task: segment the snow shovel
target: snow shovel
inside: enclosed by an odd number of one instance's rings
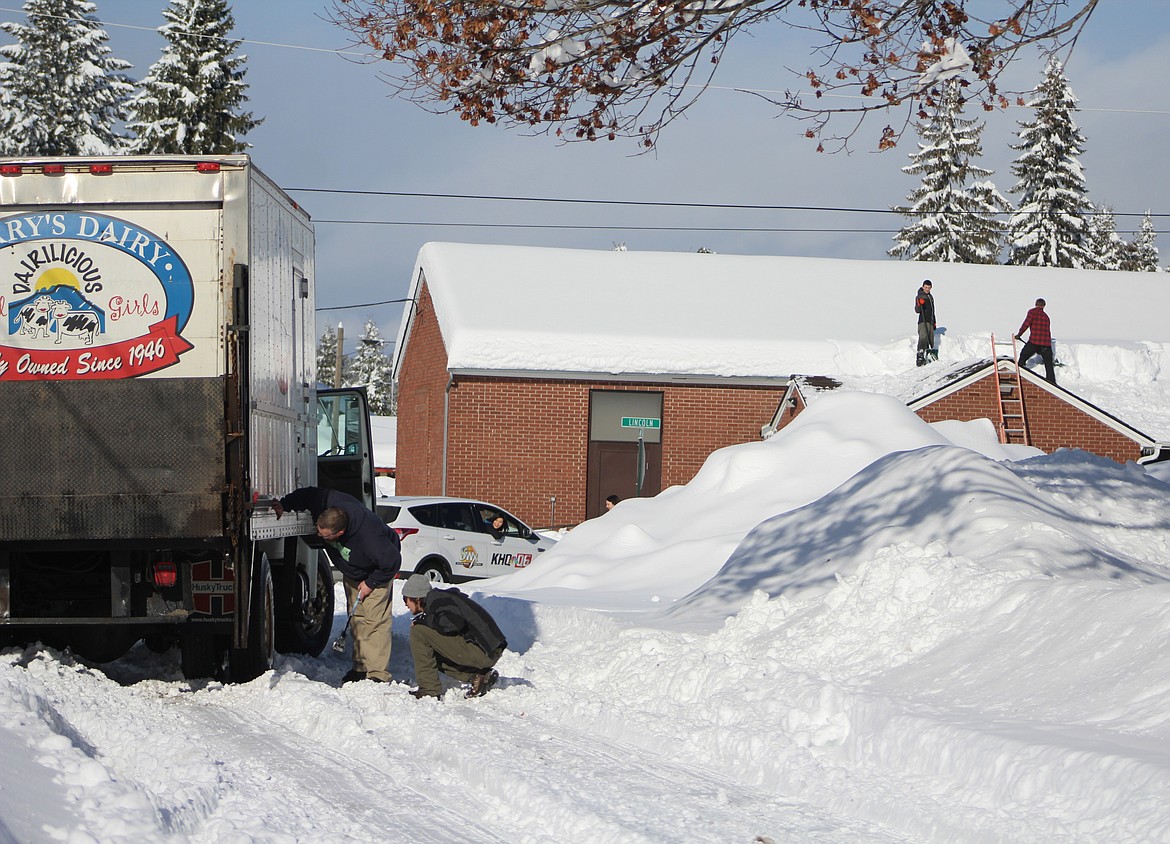
[[[340,654],[344,652],[345,648],[346,639],[349,627],[358,606],[361,602],[361,597],[359,596],[349,614],[342,631],[333,643],[332,647],[333,651]]]

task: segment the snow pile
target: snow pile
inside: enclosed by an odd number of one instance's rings
[[[667,489],[654,499],[627,499],[610,512],[573,529],[535,565],[494,581],[492,589],[546,602],[567,602],[602,608],[646,609],[661,601],[673,601],[708,582],[749,531],[768,518],[815,502],[887,454],[949,444],[945,430],[1001,460],[1011,453],[997,442],[993,431],[987,424],[950,422],[936,428],[913,415],[897,399],[873,394],[842,392],[821,397],[776,436],[767,440],[720,449],[711,455],[688,485]],[[750,596],[749,588],[717,601],[721,612]],[[565,596],[563,589],[588,594]],[[848,532],[855,526],[846,523],[841,530]],[[1040,454],[1033,448],[1022,453]]]

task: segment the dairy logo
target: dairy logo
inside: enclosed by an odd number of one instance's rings
[[[0,218],[0,366],[0,380],[74,380],[136,377],[174,365],[182,354],[194,347],[181,336],[192,312],[194,290],[190,272],[176,252],[158,236],[126,220],[100,214],[55,210]]]

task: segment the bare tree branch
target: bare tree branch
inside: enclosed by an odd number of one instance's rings
[[[662,129],[688,109],[707,88],[734,36],[773,21],[815,34],[824,42],[813,50],[820,66],[797,72],[808,92],[767,100],[788,113],[809,120],[808,136],[821,138],[832,115],[845,113],[866,114],[899,106],[909,109],[900,126],[938,100],[943,82],[960,76],[967,88],[965,95],[987,110],[1009,106],[1008,94],[999,90],[998,77],[1023,49],[1039,45],[1049,53],[1071,48],[1100,0],[333,0],[331,20],[392,66],[382,77],[402,96],[436,113],[455,113],[475,126],[481,122],[533,128],[567,140],[632,137],[651,148]],[[903,130],[885,126],[877,147],[892,147]],[[831,138],[844,146],[858,130],[856,126],[844,136]],[[856,105],[840,105],[843,96],[856,98]]]

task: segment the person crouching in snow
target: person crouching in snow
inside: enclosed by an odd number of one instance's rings
[[[442,697],[442,688],[438,675],[440,671],[458,680],[472,684],[465,697],[477,697],[486,693],[498,681],[498,672],[493,668],[506,648],[506,639],[488,612],[457,589],[434,590],[427,575],[414,574],[403,584],[402,597],[413,616],[410,637],[410,643],[418,688],[410,692],[415,698]]]

